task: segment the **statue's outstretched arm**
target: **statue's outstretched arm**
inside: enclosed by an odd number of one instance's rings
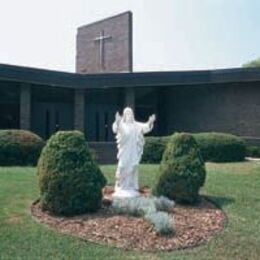
[[[148,120],[148,124],[150,129],[151,132],[154,126],[154,121],[155,123],[156,118],[155,114],[154,114],[150,116]]]
[[[119,128],[119,125],[122,119],[122,118],[119,113],[120,112],[116,112],[115,116],[115,120],[112,126],[112,129],[114,133],[117,133]]]
[[[151,115],[146,123],[143,123],[143,129],[142,129],[144,134],[149,133],[151,130],[152,132],[153,126],[154,128],[154,123],[156,119],[156,117],[154,113],[153,115]]]

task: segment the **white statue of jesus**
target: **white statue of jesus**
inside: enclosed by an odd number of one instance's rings
[[[113,131],[116,135],[116,139],[117,143],[118,151],[117,157],[118,161],[118,165],[116,175],[115,191],[113,194],[113,198],[121,198],[134,197],[139,196],[138,173],[138,166],[140,162],[143,151],[144,141],[144,134],[150,132],[153,128],[154,123],[155,119],[155,115],[150,116],[147,122],[143,123],[135,121],[133,110],[128,107],[124,109],[122,118],[117,111],[115,117],[115,121],[112,126]]]

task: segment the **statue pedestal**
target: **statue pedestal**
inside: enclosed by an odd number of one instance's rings
[[[120,199],[127,198],[139,197],[140,195],[140,193],[136,190],[125,190],[117,188],[113,194],[112,193],[112,198],[116,198]]]

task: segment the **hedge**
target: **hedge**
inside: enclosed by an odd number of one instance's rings
[[[246,148],[246,155],[247,157],[251,157],[260,158],[260,146],[258,146],[248,145]]]
[[[25,130],[0,130],[0,166],[15,166],[36,165],[40,154],[43,147],[44,147],[45,143],[42,138],[35,134],[29,131]]]
[[[169,136],[165,136],[163,137],[146,137],[145,140],[144,151],[142,157],[142,162],[145,163],[160,163],[163,154],[167,144],[169,142],[170,138]]]
[[[196,141],[200,149],[204,161],[219,162],[233,162],[240,161],[244,160],[246,153],[246,147],[244,141],[240,138],[234,135],[224,133],[208,132],[203,133],[196,133],[192,134]],[[164,137],[146,137],[145,141],[144,151],[142,159],[142,163],[160,163],[163,153],[170,139],[169,135]]]

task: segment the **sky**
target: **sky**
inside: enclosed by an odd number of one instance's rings
[[[75,68],[76,31],[77,27],[129,10],[133,12],[133,63],[134,71],[163,71],[213,69],[239,67],[245,63],[260,56],[260,0],[254,0],[21,0],[0,0],[0,63],[74,72]]]

